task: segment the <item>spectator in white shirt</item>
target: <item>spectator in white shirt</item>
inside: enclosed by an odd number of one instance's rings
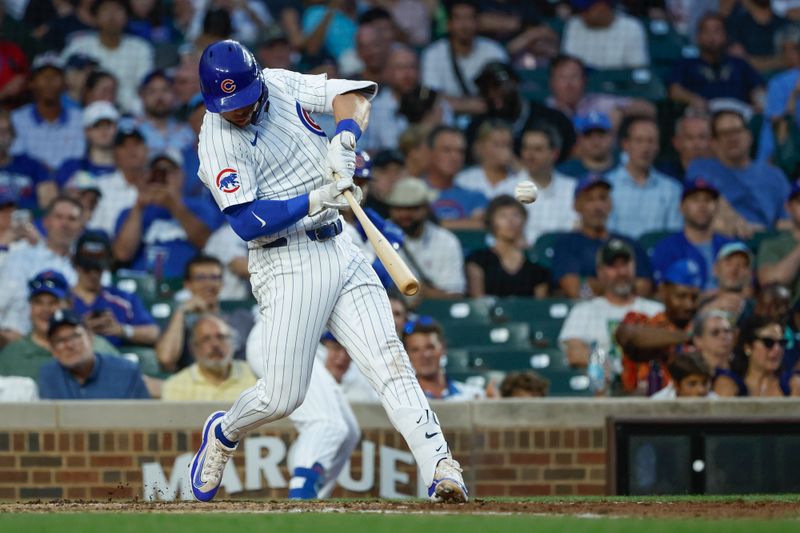
[[[400,134],[408,128],[408,120],[399,113],[401,97],[410,92],[419,84],[419,68],[417,56],[413,49],[405,45],[397,43],[391,47],[385,63],[384,78],[385,83],[381,90],[372,102],[372,106],[370,114],[370,125],[359,140],[359,149],[371,151],[397,148]]]
[[[116,223],[121,213],[135,204],[137,196],[137,185],[144,182],[149,176],[148,158],[149,153],[142,134],[134,127],[121,128],[115,139],[114,156],[117,171],[112,174],[98,180],[98,185],[101,195],[101,199],[86,226],[91,229],[101,229],[113,238],[115,234]]]
[[[420,295],[426,298],[450,298],[463,296],[466,288],[466,282],[463,265],[463,252],[456,236],[428,220],[430,213],[430,204],[435,195],[422,179],[407,177],[397,182],[385,202],[389,205],[389,218],[402,229],[406,237],[402,252],[412,270],[416,272],[421,284]]]
[[[629,311],[636,311],[651,316],[663,311],[663,304],[635,296],[635,256],[632,249],[621,239],[612,239],[598,252],[597,263],[597,275],[604,288],[603,295],[578,304],[571,309],[559,335],[559,342],[570,366],[581,368],[587,367],[593,346],[606,351],[615,363],[621,361],[621,352],[613,341],[612,335],[618,325]]]
[[[478,25],[478,11],[476,3],[472,0],[454,0],[446,4],[448,37],[437,40],[426,48],[422,54],[422,85],[446,94],[455,113],[476,114],[485,112],[485,103],[477,94],[477,88],[474,81],[486,63],[493,61],[508,62],[507,54],[501,45],[487,38],[476,36]]]
[[[456,176],[455,182],[459,187],[481,193],[488,199],[504,194],[513,195],[516,183],[522,179],[522,174],[512,167],[514,158],[513,147],[514,143],[512,131],[508,124],[498,119],[488,119],[478,128],[474,148],[479,164],[465,169]]]
[[[547,125],[540,125],[529,128],[523,133],[520,150],[520,160],[529,180],[534,182],[538,188],[538,196],[535,204],[526,204],[528,215],[525,231],[526,240],[532,247],[541,234],[549,232],[570,231],[576,228],[578,216],[573,207],[576,181],[554,170],[555,163],[558,159],[561,146],[561,141],[556,130]]]
[[[588,66],[601,69],[617,69],[643,67],[649,66],[646,34],[643,26],[637,19],[615,11],[615,0],[575,0],[571,3],[578,14],[571,17],[564,28],[562,47],[564,53],[578,57]]]
[[[33,244],[23,243],[9,253],[0,270],[0,345],[16,339],[29,331],[30,327],[27,292],[27,284],[39,271],[50,270],[61,272],[72,287],[77,281],[77,275],[71,263],[72,248],[84,229],[83,218],[83,209],[80,203],[74,199],[62,196],[55,199],[48,207],[43,219],[43,224],[47,234],[45,239]]]
[[[84,156],[85,142],[82,120],[82,113],[79,109],[64,106],[61,100],[65,90],[63,62],[51,52],[35,57],[29,85],[33,96],[33,102],[19,108],[12,112],[11,119],[16,136],[11,147],[11,153],[15,155],[24,154],[40,162],[52,171],[60,166],[66,159]]]
[[[124,111],[133,112],[139,111],[140,104],[137,94],[137,90],[145,75],[153,70],[154,53],[152,45],[143,39],[123,33],[129,19],[129,6],[125,0],[97,0],[92,9],[98,30],[97,32],[78,36],[74,38],[63,52],[61,57],[68,57],[75,53],[80,52],[95,59],[103,69],[113,74],[119,83],[119,103]]]
[[[0,402],[30,402],[38,400],[38,388],[35,381],[29,377],[11,376],[0,376]]]

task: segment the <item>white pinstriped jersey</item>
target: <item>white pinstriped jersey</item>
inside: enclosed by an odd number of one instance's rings
[[[261,199],[284,200],[309,192],[326,184],[325,165],[328,140],[323,130],[314,122],[308,113],[333,113],[326,95],[328,83],[325,75],[305,75],[281,69],[264,69],[265,80],[269,90],[269,106],[261,116],[257,124],[240,128],[228,122],[219,114],[206,112],[200,134],[198,149],[200,163],[199,177],[212,193],[220,209]],[[251,242],[268,242],[279,237],[318,227],[337,218],[338,212],[328,209],[312,217],[305,217],[285,230]],[[265,219],[268,227],[270,223],[268,215]]]

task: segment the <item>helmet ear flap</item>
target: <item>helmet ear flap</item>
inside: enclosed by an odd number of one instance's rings
[[[262,86],[261,94],[258,100],[254,111],[251,118],[251,124],[255,125],[264,111],[268,110],[269,104],[268,100],[269,96],[269,91],[264,79],[263,72],[259,71],[258,78]]]

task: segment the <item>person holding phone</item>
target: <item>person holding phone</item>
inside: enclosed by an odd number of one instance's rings
[[[110,269],[113,261],[110,239],[101,231],[87,231],[78,240],[73,258],[73,264],[78,275],[78,281],[72,291],[72,308],[83,320],[87,328],[93,333],[104,337],[115,346],[130,344],[153,346],[159,337],[160,329],[137,295],[108,286],[103,286],[101,280],[103,272]]]

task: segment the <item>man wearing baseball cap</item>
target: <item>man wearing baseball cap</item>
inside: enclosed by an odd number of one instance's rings
[[[599,112],[591,112],[585,115],[576,115],[573,120],[573,124],[577,133],[577,142],[574,150],[575,156],[558,166],[558,170],[564,174],[576,178],[581,178],[590,173],[605,173],[618,166],[618,159],[613,148],[614,141],[611,122],[608,116]]]
[[[720,292],[737,294],[744,298],[749,298],[753,296],[753,288],[755,261],[754,255],[746,243],[735,241],[724,245],[718,252],[713,271]]]
[[[41,367],[52,359],[51,348],[47,334],[50,318],[56,310],[69,307],[69,287],[66,279],[60,272],[48,270],[39,273],[27,284],[30,321],[32,326],[30,332],[7,345],[0,353],[0,375],[26,376],[37,380]],[[114,347],[101,338],[94,337],[95,348],[106,353],[117,353]]]
[[[790,288],[792,292],[792,300],[796,302],[800,296],[800,181],[794,181],[784,208],[789,216],[790,228],[771,238],[764,240],[759,249],[757,258],[758,272],[758,279],[761,284],[779,283]]]
[[[578,229],[565,234],[556,241],[553,250],[553,279],[560,287],[568,298],[589,298],[603,293],[603,289],[597,279],[596,266],[596,259],[598,251],[608,239],[616,238],[626,242],[634,250],[636,258],[636,293],[646,297],[651,291],[651,272],[648,258],[642,249],[628,237],[608,231],[607,221],[612,208],[610,192],[612,187],[604,176],[594,174],[586,177],[577,183],[574,195],[574,207],[579,216]]]
[[[87,225],[88,228],[101,230],[111,236],[115,236],[116,224],[122,211],[130,207],[135,203],[137,196],[137,187],[148,179],[149,175],[148,159],[149,155],[143,136],[140,131],[131,125],[121,124],[114,139],[113,152],[116,171],[99,181],[98,186],[101,197]]]
[[[149,399],[150,395],[147,389],[142,376],[136,364],[124,358],[95,352],[91,340],[91,335],[77,315],[69,310],[58,309],[51,317],[48,324],[47,335],[52,351],[53,359],[42,366],[39,376],[39,391],[41,399],[66,400],[122,399]]]
[[[33,95],[33,102],[19,108],[12,112],[11,117],[17,135],[12,152],[25,154],[43,164],[50,169],[56,169],[67,159],[81,157],[85,150],[85,143],[80,109],[65,107],[62,102],[62,96],[65,91],[64,66],[60,58],[51,52],[35,57],[29,85]]]
[[[113,104],[105,101],[98,101],[90,104],[83,110],[82,122],[85,133],[87,145],[86,153],[80,157],[67,160],[60,166],[54,174],[54,179],[59,188],[63,187],[77,171],[84,171],[96,177],[107,175],[116,170],[113,151],[115,138],[117,133],[117,126],[120,116]]]
[[[635,312],[628,313],[616,331],[615,337],[623,351],[622,391],[627,394],[650,396],[668,385],[671,379],[667,367],[674,354],[684,349],[690,340],[689,329],[697,309],[703,281],[700,275],[699,265],[691,259],[682,259],[668,266],[659,289],[660,295],[665,307],[665,311],[651,317]]]
[[[78,280],[72,292],[72,308],[84,321],[88,329],[95,334],[103,336],[114,345],[131,344],[153,346],[160,335],[160,329],[148,312],[138,296],[110,286],[103,286],[101,280],[103,272],[110,270],[113,262],[113,257],[110,240],[102,231],[87,231],[78,239],[73,257],[73,264],[78,275]]]
[[[655,283],[660,283],[667,268],[679,259],[692,259],[699,267],[704,291],[715,289],[717,285],[713,272],[714,264],[721,248],[734,240],[713,231],[713,221],[719,210],[719,192],[712,184],[699,176],[684,183],[680,207],[683,218],[683,229],[668,236],[657,243],[651,256]]]
[[[401,252],[405,257],[410,267],[418,276],[422,286],[420,291],[425,297],[438,298],[450,298],[463,295],[466,288],[466,282],[463,265],[463,253],[460,243],[454,234],[429,220],[431,202],[435,199],[436,195],[422,179],[407,177],[397,182],[385,202],[389,205],[389,219],[400,227],[405,235],[405,242]]]

